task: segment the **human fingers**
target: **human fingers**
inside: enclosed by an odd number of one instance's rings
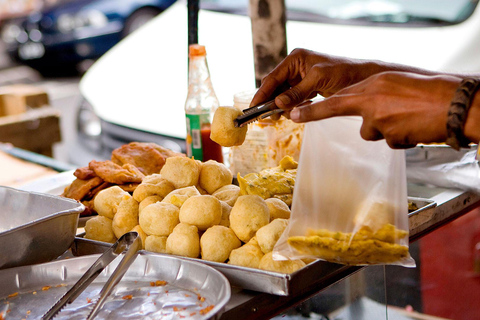
[[[325,119],[337,116],[344,116],[361,115],[361,110],[359,107],[359,96],[355,94],[346,94],[344,95],[335,95],[320,101],[308,101],[302,104],[290,111],[290,117],[292,121],[299,123]]]

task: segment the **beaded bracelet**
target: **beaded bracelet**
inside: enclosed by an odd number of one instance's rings
[[[460,148],[469,148],[470,140],[464,136],[464,128],[470,106],[477,90],[480,88],[480,79],[472,78],[467,78],[462,81],[456,91],[453,98],[448,112],[447,129],[447,135],[446,144],[449,145],[456,150],[460,150]]]

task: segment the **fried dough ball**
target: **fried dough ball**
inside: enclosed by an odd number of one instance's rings
[[[123,198],[118,207],[117,212],[113,218],[112,227],[115,234],[118,239],[124,234],[132,230],[138,224],[138,203],[132,196],[128,195]]]
[[[209,160],[203,163],[199,178],[199,183],[200,187],[207,191],[209,194],[213,194],[217,190],[222,187],[228,185],[232,183],[233,176],[231,172],[227,167],[227,166],[214,160]]]
[[[227,227],[231,226],[230,225],[230,214],[232,207],[227,204],[226,202],[222,201],[220,201],[222,209],[222,216],[220,221],[219,224],[220,225]]]
[[[130,231],[134,231],[138,233],[141,239],[142,243],[142,248],[145,249],[145,242],[148,235],[146,234],[140,226],[141,225],[137,225]]]
[[[137,186],[133,193],[133,198],[139,202],[143,201],[146,197],[154,195],[159,196],[163,198],[168,194],[175,189],[175,188],[171,182],[164,178],[159,174],[151,174],[153,175],[147,176],[143,179],[142,183]]]
[[[102,216],[112,219],[117,211],[118,205],[122,200],[124,195],[130,195],[118,186],[113,186],[102,190],[95,196],[94,201],[94,208],[97,213]]]
[[[252,240],[240,247],[231,251],[228,263],[234,265],[252,268],[259,268],[260,262],[264,254],[256,241],[252,241]]]
[[[176,157],[167,158],[165,164],[161,170],[160,174],[164,178],[172,183],[176,189],[190,186],[194,186],[198,184],[201,167],[201,162],[185,157],[178,156]]]
[[[148,235],[145,241],[145,250],[158,253],[167,253],[166,246],[167,236]]]
[[[188,186],[190,187],[186,187],[178,189],[177,189],[169,193],[162,201],[163,202],[170,203],[176,205],[179,209],[187,199],[193,196],[201,195],[201,194],[195,186]]]
[[[269,198],[265,200],[269,209],[270,216],[270,220],[273,221],[273,220],[278,218],[283,219],[289,219],[291,214],[291,211],[287,204],[283,201],[277,198]]]
[[[200,230],[204,231],[211,227],[220,223],[222,216],[222,207],[220,201],[216,198],[210,195],[200,195],[188,198],[181,207],[179,216],[180,222],[190,224],[196,226]]]
[[[241,191],[239,186],[231,184],[222,187],[216,190],[212,195],[216,197],[218,199],[222,201],[224,201],[228,204],[233,207],[237,199],[240,195],[240,191]]]
[[[195,258],[199,257],[200,251],[200,243],[198,231],[197,227],[189,224],[183,223],[179,223],[168,237],[166,243],[166,247],[167,253],[172,254],[188,257]]]
[[[142,229],[149,235],[168,236],[172,232],[174,228],[179,222],[179,209],[174,205],[169,203],[157,202],[158,203],[151,204],[143,209],[139,219],[139,223]]]
[[[230,228],[218,225],[209,228],[204,232],[200,239],[201,258],[205,260],[219,262],[224,262],[228,259],[230,254],[232,250],[237,248],[241,246],[241,242]]]
[[[265,253],[271,252],[273,249],[276,243],[284,231],[288,224],[288,219],[281,219],[279,218],[274,220],[267,225],[259,229],[256,233],[256,238],[261,249]]]
[[[221,106],[216,109],[212,122],[210,137],[212,141],[216,142],[222,146],[227,147],[237,146],[242,145],[245,139],[247,131],[247,126],[239,127],[235,127],[234,122],[235,118],[236,118],[244,113],[235,107],[229,106]]]
[[[210,194],[198,184],[198,185],[195,186],[201,195],[205,195]]]
[[[154,203],[159,202],[163,200],[162,196],[154,195],[147,197],[139,203],[139,214],[141,214],[142,210],[147,206]]]
[[[282,273],[292,273],[302,268],[307,265],[301,260],[273,260],[272,253],[273,252],[269,252],[264,255],[260,261],[259,267],[260,269],[270,271]]]
[[[86,221],[85,228],[85,238],[98,241],[113,243],[117,240],[112,228],[112,220],[104,216],[95,216]]]
[[[238,198],[230,213],[230,226],[240,240],[247,242],[254,236],[258,229],[266,225],[270,222],[270,217],[267,204],[266,204],[264,199],[257,195],[245,195]]]

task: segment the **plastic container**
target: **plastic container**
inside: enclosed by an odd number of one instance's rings
[[[239,172],[242,177],[249,173],[258,172],[265,169],[278,166],[279,161],[286,155],[289,155],[298,161],[299,157],[304,126],[303,124],[297,124],[288,119],[281,117],[279,121],[274,121],[269,118],[249,124],[245,142],[240,146],[230,148],[229,159],[230,169],[235,177]],[[248,91],[238,93],[234,95],[234,106],[242,110],[248,108],[255,91]]]

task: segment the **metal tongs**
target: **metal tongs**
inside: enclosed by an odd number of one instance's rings
[[[284,112],[284,110],[278,108],[275,104],[274,99],[263,104],[262,104],[242,110],[244,114],[237,117],[234,121],[235,127],[242,127],[246,125],[255,121],[260,120],[275,114]]]
[[[125,252],[123,258],[105,284],[100,293],[100,297],[94,306],[87,319],[92,319],[98,314],[106,299],[116,285],[121,279],[129,267],[135,259],[138,251],[142,248],[141,240],[137,232],[128,232],[119,238],[107,251],[102,254],[86,272],[74,285],[71,289],[56,302],[42,317],[43,320],[52,319],[67,303],[71,303],[87,288],[109,263],[122,253]]]

